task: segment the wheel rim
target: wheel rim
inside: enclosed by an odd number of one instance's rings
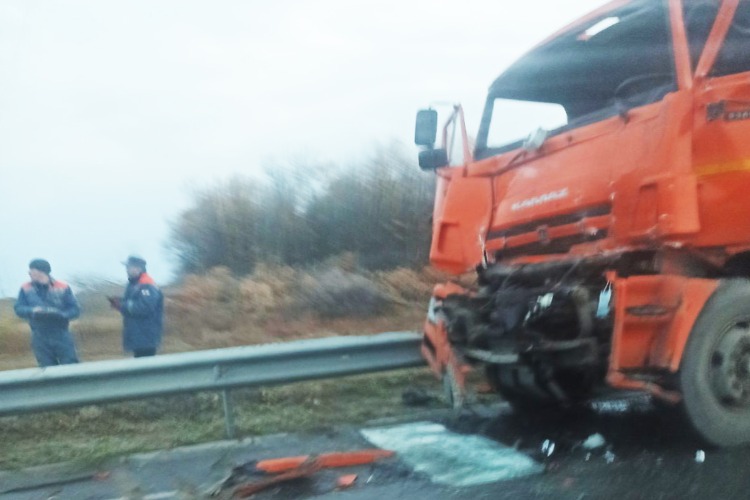
[[[710,375],[712,391],[719,402],[726,407],[742,409],[750,408],[750,324],[745,322],[735,324],[724,332],[715,345],[710,362]]]

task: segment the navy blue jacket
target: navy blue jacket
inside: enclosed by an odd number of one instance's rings
[[[14,306],[15,313],[20,317],[29,321],[33,333],[41,335],[50,335],[68,331],[69,321],[77,318],[80,314],[80,308],[69,286],[61,281],[51,279],[49,285],[42,285],[37,283],[29,282],[22,285],[18,298]],[[43,309],[34,313],[36,307]]]
[[[152,279],[148,274],[144,273],[136,280],[130,282],[126,288],[121,304],[120,312],[123,316],[123,346],[126,351],[130,351],[146,349],[157,349],[161,342],[163,327],[163,295]]]

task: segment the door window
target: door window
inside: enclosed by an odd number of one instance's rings
[[[738,7],[714,66],[711,76],[721,76],[750,71],[750,0],[740,0]]]
[[[718,12],[719,4],[719,0],[694,0],[692,1],[685,1],[683,5],[684,10],[683,15],[688,41],[691,60],[693,71],[696,67]]]

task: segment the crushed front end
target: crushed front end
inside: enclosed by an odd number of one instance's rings
[[[612,328],[611,302],[612,288],[602,276],[601,268],[580,269],[575,262],[562,264],[540,264],[510,268],[498,265],[479,269],[477,286],[470,290],[454,285],[438,285],[431,300],[425,325],[423,352],[436,375],[453,377],[463,387],[465,374],[472,369],[483,370],[491,386],[511,403],[524,404],[545,403],[564,404],[587,398],[595,387],[605,379]]]

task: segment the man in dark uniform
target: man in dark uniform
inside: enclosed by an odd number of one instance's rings
[[[111,305],[123,315],[123,346],[125,351],[132,352],[135,357],[154,356],[161,342],[163,326],[163,296],[153,279],[146,273],[146,261],[138,256],[130,256],[125,263],[129,283],[122,298],[110,298]]]
[[[29,274],[31,281],[22,285],[19,295],[14,307],[15,312],[19,317],[28,320],[32,331],[31,344],[35,356],[40,367],[79,363],[74,340],[69,330],[69,321],[78,317],[80,313],[79,306],[69,286],[65,283],[50,277],[51,265],[44,259],[34,259],[29,265]]]

